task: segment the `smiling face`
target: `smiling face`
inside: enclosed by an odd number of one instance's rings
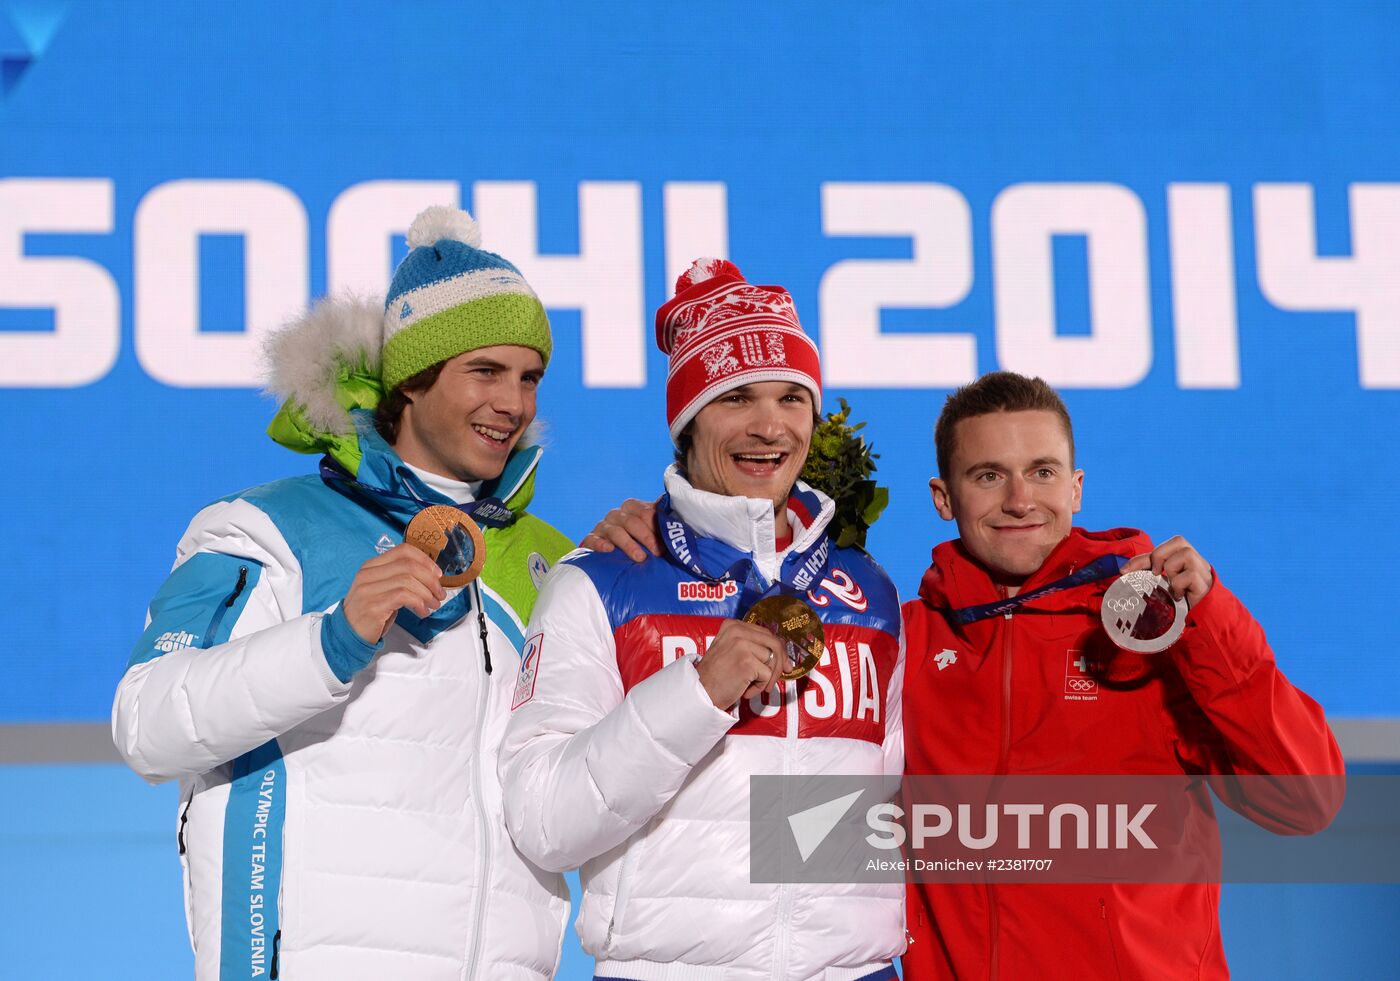
[[[1073,469],[1071,445],[1062,420],[1052,411],[993,412],[961,419],[956,425],[947,474],[929,481],[935,506],[943,519],[956,521],[963,544],[1000,585],[1016,588],[1037,571],[1055,546],[1068,535],[1081,504],[1083,471]]]
[[[725,392],[701,409],[689,427],[691,442],[686,459],[686,472],[693,487],[713,493],[769,500],[774,503],[778,535],[787,534],[786,500],[805,463],[814,425],[814,408],[811,393],[802,385],[778,380],[751,383]]]
[[[471,350],[446,361],[436,380],[427,389],[406,393],[411,402],[404,408],[395,449],[404,461],[429,472],[464,481],[490,480],[500,475],[509,456],[536,414],[536,392],[544,370],[541,355],[529,347],[501,345]]]

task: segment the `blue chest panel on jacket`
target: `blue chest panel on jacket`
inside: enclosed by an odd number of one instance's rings
[[[402,541],[403,529],[365,508],[330,487],[317,475],[302,475],[251,488],[228,499],[242,499],[263,511],[277,526],[302,567],[303,611],[322,610],[343,598],[359,568],[365,562]]]
[[[583,570],[596,586],[614,631],[639,615],[676,614],[737,618],[742,616],[741,602],[746,601],[742,582],[712,583],[697,578],[688,570],[664,558],[651,558],[637,564],[620,552],[596,552],[573,557],[567,561]],[[867,627],[898,636],[900,628],[900,613],[897,592],[884,570],[859,548],[833,549],[830,566],[822,580],[804,595],[823,622]],[[700,539],[701,564],[710,569],[734,568],[747,554],[712,539]],[[757,590],[747,595],[756,596],[767,583],[759,581]],[[749,566],[746,562],[737,569],[741,575]]]
[[[323,610],[343,599],[360,567],[367,561],[404,541],[402,525],[368,508],[325,483],[318,475],[303,475],[255,487],[228,499],[242,499],[266,513],[284,536],[301,566],[303,582],[303,612]],[[471,609],[471,589],[463,589],[425,620],[405,610],[397,616],[398,623],[422,643],[455,624]]]

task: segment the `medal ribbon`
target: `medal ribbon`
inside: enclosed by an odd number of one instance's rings
[[[1002,615],[1041,597],[1075,587],[1100,581],[1118,575],[1129,560],[1127,556],[1105,555],[1067,576],[1026,593],[1022,593],[996,602],[952,610],[951,615],[958,624],[965,625]]]
[[[389,515],[400,516],[406,514],[410,517],[430,506],[451,507],[463,512],[477,525],[492,528],[501,528],[512,524],[516,517],[499,498],[491,497],[461,504],[446,504],[436,505],[408,495],[392,493],[358,481],[330,457],[323,457],[320,466],[320,474],[323,480],[337,483],[377,504],[382,511]]]
[[[804,549],[790,552],[781,565],[776,582],[768,585],[751,558],[743,558],[718,575],[713,574],[699,563],[699,537],[692,528],[676,515],[671,507],[670,495],[666,493],[657,504],[657,512],[664,546],[671,560],[700,578],[714,583],[732,580],[741,584],[740,608],[745,608],[763,597],[780,593],[802,594],[818,583],[828,570],[830,562],[831,539],[825,535],[820,535],[818,541]]]

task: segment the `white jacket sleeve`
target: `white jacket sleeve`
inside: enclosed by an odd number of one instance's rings
[[[624,695],[613,634],[601,599],[585,572],[566,563],[551,574],[534,608],[525,645],[539,644],[532,676],[522,674],[501,752],[499,766],[508,829],[522,853],[547,871],[570,870],[618,845],[647,823],[678,791],[690,773],[736,722],[736,717],[715,707],[703,688],[692,660],[684,657],[659,670]]]
[[[885,775],[898,778],[904,774],[904,747],[902,717],[902,692],[906,655],[906,639],[904,626],[901,618],[896,666],[889,683],[886,695],[886,728],[883,746]]]
[[[113,708],[113,741],[126,762],[147,781],[156,782],[205,772],[267,742],[343,699],[351,687],[335,678],[321,649],[321,613],[301,614],[300,566],[290,548],[268,516],[250,504],[238,500],[211,505],[195,517],[180,544],[174,570],[154,602],[146,633],[118,688]],[[235,574],[246,577],[249,592],[234,602]],[[236,619],[230,624],[222,619],[221,608]]]

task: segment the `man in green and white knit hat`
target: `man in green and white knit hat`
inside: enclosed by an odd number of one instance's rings
[[[409,247],[383,303],[331,297],[270,339],[270,390],[284,402],[268,433],[290,449],[323,456],[319,472],[245,490],[202,509],[180,542],[174,569],[154,600],[113,706],[114,741],[129,764],[149,781],[180,780],[179,847],[198,979],[280,975],[308,979],[550,978],[555,969],[569,905],[562,879],[529,865],[510,844],[501,815],[495,756],[519,676],[534,677],[540,651],[524,649],[523,631],[544,575],[571,544],[527,511],[541,450],[528,439],[552,342],[544,308],[515,266],[483,248],[475,221],[457,208],[429,208],[410,227]],[[436,562],[403,541],[406,522],[429,504],[456,507],[482,527],[487,560],[479,578],[464,588],[445,589]]]

